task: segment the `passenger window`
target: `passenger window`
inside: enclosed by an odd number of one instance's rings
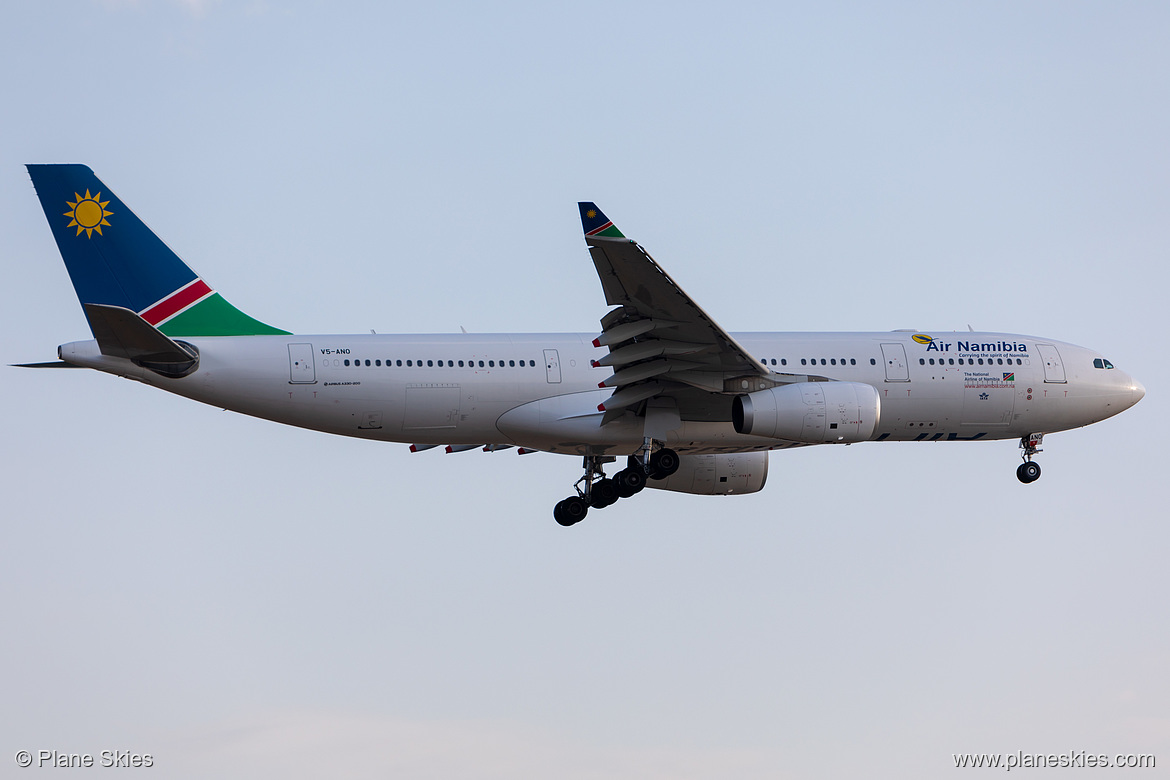
[[[787,364],[787,360],[785,359],[781,359],[781,365],[786,366]]]
[[[347,359],[343,361],[345,366],[349,366],[350,365],[350,361],[351,360]]]
[[[926,361],[924,358],[920,358],[920,365],[926,365]]]
[[[368,359],[367,358],[364,362],[365,366],[369,367],[371,365],[371,361]]]
[[[875,358],[871,358],[870,360],[870,364],[872,365],[876,365],[876,360]]]
[[[509,367],[515,367],[515,361],[513,360],[509,360]]]
[[[826,365],[826,359],[822,358],[821,361],[821,366]]]
[[[382,361],[379,359],[374,361],[376,366],[380,366],[382,365]]]
[[[459,360],[458,363],[458,367],[464,367],[464,362],[463,360]]]
[[[801,365],[805,365],[807,364],[806,359],[801,358]]]
[[[856,365],[856,359],[850,359],[850,365]]]
[[[495,363],[494,360],[489,360],[488,363],[489,367],[495,367]]]

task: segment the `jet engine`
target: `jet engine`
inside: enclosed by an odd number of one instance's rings
[[[732,410],[734,429],[740,433],[808,443],[849,443],[869,440],[873,436],[880,417],[880,400],[877,392],[872,386],[862,383],[831,381],[790,384],[735,397]]]
[[[680,465],[676,472],[662,480],[652,479],[646,480],[646,487],[701,495],[725,495],[757,492],[763,488],[766,481],[768,469],[768,452],[759,452],[724,454],[684,454],[680,456]]]

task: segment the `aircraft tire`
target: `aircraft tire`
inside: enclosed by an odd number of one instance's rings
[[[680,466],[680,458],[676,452],[668,448],[664,448],[652,454],[650,459],[651,473],[652,478],[657,479],[664,479],[670,476],[676,472]]]
[[[597,481],[592,486],[589,504],[594,508],[601,509],[611,505],[617,501],[620,495],[618,486],[613,479],[606,478]]]
[[[646,482],[646,475],[639,464],[620,471],[615,475],[614,480],[617,486],[619,496],[623,498],[629,498],[644,489]]]
[[[1023,484],[1029,484],[1039,479],[1041,472],[1040,465],[1032,461],[1027,461],[1019,466],[1017,470],[1017,477]]]
[[[589,507],[583,499],[577,496],[570,496],[557,505],[560,509],[561,518],[558,518],[558,522],[565,527],[576,524],[585,518],[588,512]]]
[[[564,513],[563,509],[564,499],[555,505],[553,515],[557,523],[564,527],[572,526],[572,521],[568,519]]]

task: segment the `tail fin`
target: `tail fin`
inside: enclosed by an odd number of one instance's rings
[[[130,309],[168,337],[283,334],[288,333],[256,320],[235,308],[203,281],[104,185],[87,166],[76,164],[28,165],[28,170],[80,302]]]

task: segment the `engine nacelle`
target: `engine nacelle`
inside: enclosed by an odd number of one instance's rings
[[[827,382],[805,382],[785,385],[737,397],[733,403],[733,426],[738,433],[809,443],[849,443],[869,440],[873,436],[880,417],[880,399],[874,387],[862,383],[831,381]]]
[[[724,454],[681,454],[679,468],[674,474],[662,480],[648,479],[645,487],[702,495],[725,495],[757,492],[763,488],[766,481],[768,469],[768,452],[759,452]]]

